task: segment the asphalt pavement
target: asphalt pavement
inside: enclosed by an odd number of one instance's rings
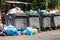
[[[0,36],[0,40],[60,40],[60,29],[58,30],[46,31],[38,33],[34,35],[23,35],[19,34],[19,36]]]

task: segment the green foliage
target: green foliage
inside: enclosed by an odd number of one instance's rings
[[[18,1],[25,2],[34,3],[29,5],[28,5],[27,9],[30,9],[31,7],[35,8],[36,6],[42,8],[46,8],[46,1],[50,2],[49,3],[48,7],[53,8],[55,8],[57,6],[58,2],[58,0],[16,0]],[[18,6],[22,8],[23,9],[27,8],[26,7],[26,5],[20,4],[19,5],[15,4],[13,5]],[[0,4],[1,2],[3,6],[5,4],[5,0],[0,0],[1,1]],[[60,0],[59,0],[59,1],[60,1]]]
[[[58,4],[58,0],[50,0],[49,7],[51,8],[55,8]]]
[[[5,5],[5,0],[1,0],[1,4],[4,5]]]
[[[33,4],[29,6],[35,8],[36,6],[41,8],[42,10],[43,8],[46,9],[46,1],[50,2],[49,3],[48,7],[53,8],[55,8],[57,6],[58,2],[58,0],[26,0],[24,1],[26,2],[34,3]],[[17,1],[23,1],[25,0],[19,0]],[[24,8],[24,7],[23,6],[23,8]]]

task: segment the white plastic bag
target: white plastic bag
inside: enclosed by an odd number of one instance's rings
[[[16,14],[20,13],[21,14],[26,14],[23,12],[24,11],[20,9],[22,8],[16,7],[11,9],[10,9],[8,13],[9,14]]]

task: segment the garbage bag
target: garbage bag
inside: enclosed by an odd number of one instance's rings
[[[30,35],[31,33],[31,31],[27,29],[26,28],[23,32],[22,30],[22,34],[25,35]]]
[[[48,13],[51,14],[55,14],[59,11],[55,10],[52,10]]]
[[[28,12],[31,14],[37,14],[38,13],[37,10],[34,10],[32,9]]]
[[[20,9],[22,8],[16,7],[11,9],[7,12],[10,14],[16,14],[20,13],[21,14],[25,14],[23,10]]]
[[[31,34],[32,35],[37,34],[35,33],[39,33],[38,32],[36,28],[29,27],[26,29],[30,30]]]
[[[34,14],[34,10],[32,9],[28,12],[30,12],[30,14]]]
[[[38,13],[35,9],[34,14],[38,14]]]
[[[18,36],[18,28],[12,27],[8,27],[5,32],[7,36]]]
[[[18,35],[18,31],[16,27],[14,30],[12,30],[8,28],[6,31],[6,35],[9,36],[17,36]]]
[[[48,11],[45,10],[42,10],[39,12],[43,12],[44,14]]]
[[[23,31],[27,29],[28,28],[24,27],[20,30]]]
[[[38,32],[37,29],[30,27],[26,27],[22,32],[23,35],[33,35],[37,33]]]
[[[31,35],[33,35],[37,33],[38,32],[37,29],[32,29],[31,31]]]

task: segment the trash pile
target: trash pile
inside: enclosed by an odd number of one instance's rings
[[[28,27],[24,27],[23,29],[22,27],[21,34],[24,35],[33,35],[39,32],[37,30],[36,28]]]
[[[7,26],[5,24],[4,28],[0,33],[0,35],[9,36],[18,36],[19,35],[18,30],[19,29],[11,25]],[[37,29],[36,28],[28,27],[23,27],[21,30],[21,34],[24,35],[33,35],[38,33]]]
[[[8,14],[25,14],[23,10],[20,9],[22,8],[16,7],[11,9],[8,11]]]
[[[11,25],[7,26],[5,25],[3,29],[1,30],[0,35],[9,36],[18,36],[18,28],[15,27]]]
[[[40,9],[36,10],[30,9],[29,12],[29,14],[41,14],[39,13],[43,12],[43,14],[54,14],[58,13],[58,10],[53,9],[49,11],[47,10],[38,10]]]
[[[30,9],[29,12],[31,14],[38,14],[37,10]]]
[[[0,31],[0,34],[3,34],[7,36],[18,36],[19,32],[18,34],[18,28],[12,25],[6,26],[5,24],[4,28]],[[54,14],[58,13],[58,10],[53,9],[49,11],[47,10],[42,10],[38,9],[38,10],[31,9],[28,11],[26,11],[30,14]],[[21,29],[21,34],[24,35],[34,35],[38,33],[38,30],[36,28],[28,27],[24,27],[22,28]],[[17,14],[15,15],[19,14],[17,15],[22,14],[27,14],[22,10],[20,9],[22,8],[16,7],[11,9],[7,12],[7,16],[9,14]],[[50,22],[49,23],[47,21],[45,22],[44,20],[44,25],[49,26]],[[50,21],[49,16],[47,19],[49,19],[49,21]],[[0,24],[0,28],[2,25],[3,24]],[[44,19],[45,21],[46,19],[46,18]],[[47,22],[48,24],[45,23]],[[15,20],[15,19],[14,18],[14,20]]]
[[[34,9],[33,8],[31,9],[28,11],[26,11],[30,14],[41,14],[39,13],[43,12],[43,14],[54,14],[59,12],[59,10],[53,9],[49,10],[49,9],[46,10]],[[22,10],[20,9],[22,8],[16,7],[11,9],[7,12],[10,14],[27,14]]]

